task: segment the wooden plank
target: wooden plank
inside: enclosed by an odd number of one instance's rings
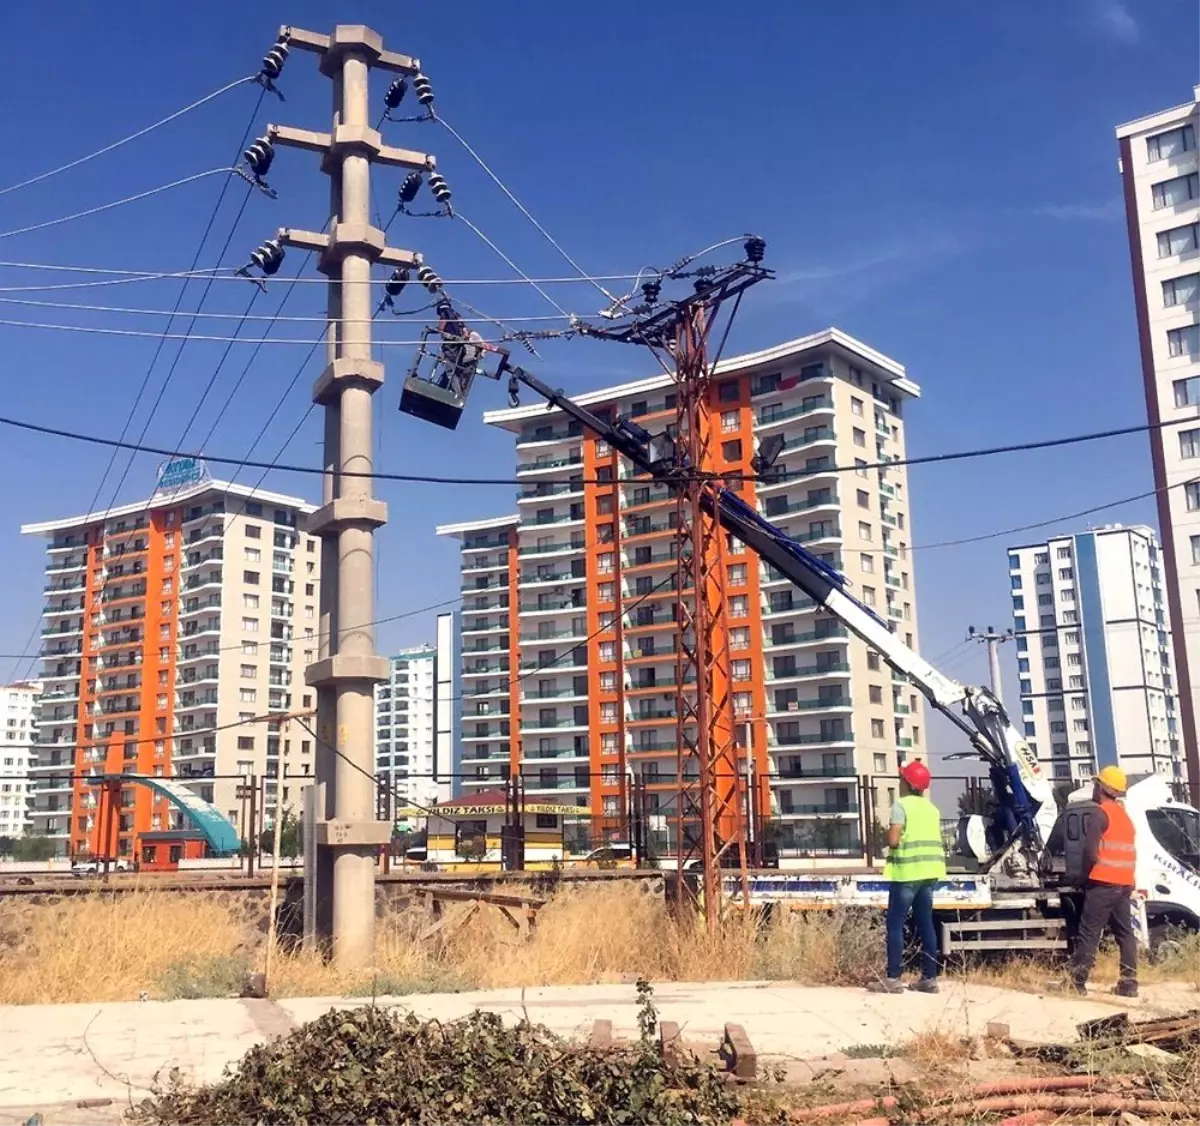
[[[613,1047],[613,1026],[611,1020],[598,1019],[593,1022],[592,1029],[589,1038],[589,1047],[593,1049],[602,1050]]]
[[[757,1055],[743,1027],[735,1023],[725,1023],[724,1030],[723,1053],[727,1058],[729,1072],[738,1080],[744,1082],[754,1081],[757,1077]]]
[[[1014,949],[1067,950],[1067,941],[1061,939],[981,940],[955,940],[952,946],[946,947],[946,954],[964,950],[999,950]]]
[[[1007,920],[1003,919],[981,920],[958,920],[943,924],[952,931],[991,931],[1042,929],[1062,930],[1065,926],[1065,919],[1051,919]]]
[[[661,1055],[664,1059],[678,1051],[680,1030],[677,1022],[669,1021],[660,1021],[658,1025]]]

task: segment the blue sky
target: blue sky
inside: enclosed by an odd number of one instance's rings
[[[908,414],[912,455],[1127,425],[1144,417],[1113,126],[1189,98],[1198,70],[1195,0],[1010,0],[994,3],[776,0],[758,5],[611,0],[603,6],[527,0],[515,4],[215,3],[204,5],[40,3],[5,10],[9,59],[0,74],[0,100],[22,128],[0,171],[0,188],[124,136],[256,67],[281,22],[327,31],[336,21],[371,23],[391,47],[421,57],[443,113],[590,273],[624,273],[753,228],[763,234],[780,279],[747,298],[729,349],[750,350],[834,324],[903,362],[924,393]],[[921,545],[1002,530],[1150,489],[1148,439],[1137,436],[1068,449],[910,470],[922,647],[931,658],[957,647],[968,623],[1010,625],[1004,539],[922,552]],[[215,176],[109,213],[6,239],[2,233],[97,205],[229,162],[258,92],[244,86],[129,147],[0,200],[0,260],[162,270],[186,269],[220,186]],[[109,436],[118,434],[154,352],[155,340],[0,326],[6,414]],[[20,523],[80,513],[91,499],[108,452],[6,430],[0,443],[0,523],[7,580],[0,588],[0,652],[20,651],[40,609],[42,543],[17,535]],[[457,593],[456,546],[433,535],[434,523],[510,512],[512,487],[383,486],[392,522],[380,535],[379,615],[395,614]],[[409,348],[386,348],[389,382],[378,397],[381,470],[507,476],[514,460],[511,436],[482,427],[479,411],[502,403],[499,388],[481,386],[458,433],[437,432],[395,413]],[[425,124],[389,126],[390,142],[436,153],[458,207],[531,275],[559,276],[570,271],[446,132]],[[280,199],[251,198],[223,263],[232,266],[279,225],[321,227],[327,192],[314,157],[282,151],[270,176]],[[261,349],[208,451],[242,456],[309,349],[280,344]],[[421,251],[446,279],[511,277],[507,267],[463,225],[415,218],[394,224],[392,241]],[[539,373],[580,390],[652,371],[642,354],[616,346],[574,342],[545,347]],[[192,341],[183,351],[147,440],[175,445],[225,345]],[[257,119],[327,129],[330,95],[310,56],[294,52],[281,82],[288,101],[265,100]],[[4,297],[169,310],[179,295],[177,281],[0,295]],[[165,318],[0,304],[0,319],[161,331]],[[497,316],[537,316],[555,311],[523,284],[457,291]],[[305,410],[319,357],[304,372],[257,455],[271,457]],[[236,344],[189,438],[204,434],[250,353]],[[137,456],[117,500],[138,500],[151,488],[157,458]],[[230,190],[200,263],[213,266],[242,198]],[[430,637],[431,616],[381,628],[383,649]],[[593,315],[601,296],[585,285],[561,285],[551,295],[568,310]],[[318,316],[324,308],[320,285],[302,284],[287,299],[285,316]],[[287,451],[287,460],[317,464],[320,426],[314,414]],[[219,282],[203,309],[242,313],[250,288]],[[987,676],[981,646],[957,650],[946,671],[974,680]],[[59,283],[77,278],[0,266],[0,287]],[[274,473],[266,486],[313,496],[315,480]],[[399,176],[379,171],[376,200],[388,215]],[[1153,521],[1151,504],[1116,509],[1111,519]],[[149,382],[156,395],[178,344],[168,345]],[[312,339],[318,328],[303,320],[276,329],[283,336]],[[253,312],[273,312],[287,288],[278,282]],[[234,321],[199,321],[195,331],[227,335]],[[386,325],[383,334],[405,340],[416,326]],[[293,251],[280,274],[289,278],[301,261]]]

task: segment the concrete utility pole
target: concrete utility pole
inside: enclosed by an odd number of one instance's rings
[[[373,531],[387,521],[386,504],[373,498],[371,477],[372,467],[372,395],[384,382],[384,365],[371,359],[372,318],[371,271],[373,262],[416,269],[422,259],[410,251],[387,248],[384,232],[370,223],[370,173],[374,161],[421,172],[435,167],[433,157],[384,145],[379,132],[369,124],[369,75],[372,67],[411,76],[419,72],[419,60],[384,50],[381,36],[363,25],[338,25],[330,36],[285,26],[279,36],[290,47],[318,54],[320,72],[333,81],[333,124],[329,134],[273,125],[267,132],[271,142],[321,153],[323,170],[330,178],[330,221],[325,234],[285,228],[277,235],[282,244],[318,252],[318,269],[329,278],[327,365],[314,386],[313,400],[324,407],[324,454],[323,505],[307,521],[307,530],[322,540],[318,660],[306,669],[306,682],[317,689],[316,780],[324,786],[325,801],[316,828],[316,926],[340,968],[369,964],[374,948],[374,879],[377,848],[390,840],[391,824],[376,819],[373,742],[374,684],[388,679],[389,663],[374,652]]]
[[[989,626],[986,632],[980,634],[973,625],[968,630],[968,640],[974,640],[987,645],[988,655],[990,687],[993,694],[999,702],[1003,703],[1001,670],[999,660],[999,645],[1014,638],[1013,630],[1009,629],[1000,635]]]

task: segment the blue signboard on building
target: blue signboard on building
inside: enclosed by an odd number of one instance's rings
[[[156,491],[175,490],[199,483],[207,478],[207,470],[204,462],[197,457],[187,456],[170,459],[160,467]]]

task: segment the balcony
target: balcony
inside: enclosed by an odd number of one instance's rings
[[[87,565],[86,558],[82,558],[77,561],[69,559],[54,562],[45,568],[45,574],[64,574],[85,569]]]
[[[543,444],[563,442],[572,439],[581,439],[582,434],[578,424],[572,426],[555,428],[547,426],[543,427],[527,428],[520,433],[517,440],[517,447],[521,448]]]
[[[48,639],[56,637],[68,637],[81,636],[83,631],[82,623],[74,625],[67,623],[63,623],[55,625],[49,625],[41,630],[41,636]]]
[[[519,645],[534,645],[539,643],[550,642],[561,644],[564,639],[582,641],[588,636],[586,630],[578,630],[571,627],[546,632],[526,633],[519,634]]]
[[[778,815],[782,818],[797,816],[835,816],[858,817],[858,806],[855,801],[848,804],[832,803],[808,804],[798,804],[784,805],[781,801]]]
[[[586,602],[582,598],[576,599],[562,598],[564,599],[539,599],[534,603],[522,603],[519,608],[519,616],[529,616],[539,614],[560,613],[568,611],[586,611]]]
[[[528,575],[522,573],[521,584],[522,588],[543,585],[554,585],[568,583],[581,583],[586,581],[586,573],[577,573],[568,570],[542,574]]]
[[[834,641],[847,638],[848,633],[845,627],[839,625],[818,630],[806,631],[797,631],[782,637],[764,640],[764,650],[784,648],[797,645],[828,641]]]
[[[190,531],[184,541],[187,546],[192,546],[210,540],[221,539],[224,534],[224,521],[218,521],[212,524]]]
[[[847,695],[825,699],[808,699],[788,701],[781,706],[772,701],[768,701],[766,713],[769,718],[778,719],[784,718],[788,715],[811,710],[832,710],[843,709],[848,710],[853,707],[853,700]]]
[[[464,666],[461,676],[466,677],[481,677],[494,676],[500,673],[505,673],[509,672],[507,660],[498,660],[475,665],[469,668]]]
[[[846,662],[840,661],[822,665],[815,665],[784,667],[778,670],[773,669],[766,674],[765,679],[767,683],[774,683],[812,677],[829,677],[850,673],[850,665]]]
[[[495,590],[507,590],[509,585],[507,575],[495,578],[487,579],[481,583],[475,580],[465,580],[461,583],[460,590],[463,595],[469,595],[475,593],[485,593]]]
[[[838,493],[832,489],[822,491],[819,496],[792,501],[782,506],[771,504],[764,505],[761,510],[765,519],[772,521],[781,521],[792,515],[808,512],[819,508],[838,507],[840,503]]]
[[[537,691],[528,691],[523,693],[521,699],[523,703],[530,703],[534,701],[553,699],[588,699],[588,691],[580,692],[573,688],[562,688]]]
[[[836,434],[832,427],[822,425],[806,428],[801,435],[786,439],[782,448],[781,454],[810,447],[819,444],[836,442]],[[807,472],[799,471],[796,476],[811,476]]]
[[[674,522],[669,520],[657,521],[651,520],[647,517],[627,518],[624,525],[624,539],[632,539],[644,536],[666,533],[674,533],[676,526]]]
[[[463,543],[461,550],[464,554],[497,549],[506,549],[509,544],[508,537],[497,537],[478,539]]]
[[[538,487],[533,489],[525,489],[520,492],[517,499],[518,504],[526,504],[549,498],[583,497],[584,493],[584,486],[580,483],[561,482]]]
[[[564,760],[582,762],[590,762],[590,753],[587,749],[580,750],[572,748],[556,748],[547,750],[539,749],[527,750],[522,754],[521,763],[535,763],[541,761],[553,760],[560,761]]]
[[[571,467],[581,467],[583,463],[581,456],[572,458],[539,459],[535,461],[517,464],[517,476],[530,476],[545,472]]]
[[[763,408],[758,411],[756,430],[771,427],[797,417],[811,415],[818,412],[830,412],[834,410],[832,400],[826,396],[813,396],[792,407],[775,409]]]
[[[857,778],[854,763],[846,761],[833,765],[824,764],[808,766],[801,764],[780,765],[775,775],[779,780],[819,780],[835,778]]]
[[[588,731],[588,724],[587,720],[579,721],[573,718],[551,720],[531,719],[522,719],[521,730],[523,736],[544,732],[570,730],[581,731]]]
[[[773,747],[808,746],[828,745],[838,743],[853,743],[854,737],[851,730],[793,734],[779,734],[771,733],[769,728],[768,746]]]

